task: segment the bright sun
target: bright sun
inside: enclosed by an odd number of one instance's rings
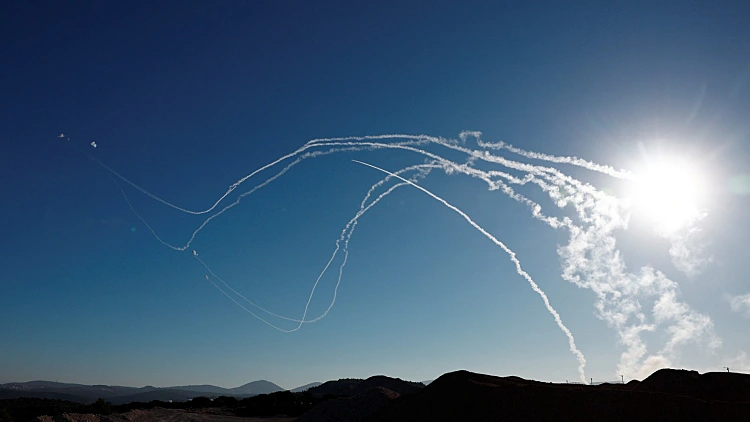
[[[674,160],[658,160],[651,163],[641,171],[637,173],[629,195],[634,207],[634,211],[650,220],[655,226],[657,231],[667,234],[672,233],[701,217],[701,205],[705,195],[704,179],[700,174],[698,167],[686,161]]]

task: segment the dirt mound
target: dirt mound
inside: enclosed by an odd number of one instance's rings
[[[392,400],[400,396],[398,393],[382,387],[374,387],[364,392],[352,397],[344,397],[326,401],[318,405],[300,417],[296,422],[357,422],[366,420],[366,418],[385,406]]]
[[[373,421],[410,421],[419,420],[442,421],[468,420],[477,421],[573,420],[580,421],[696,421],[719,420],[726,421],[747,420],[750,413],[750,403],[709,401],[680,395],[603,385],[598,386],[553,384],[525,380],[517,377],[502,378],[462,371],[443,375],[425,388],[412,394],[402,396],[392,401],[368,420]]]

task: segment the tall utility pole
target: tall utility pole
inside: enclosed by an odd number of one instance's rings
[[[619,375],[621,376],[621,380],[624,385],[624,375]]]

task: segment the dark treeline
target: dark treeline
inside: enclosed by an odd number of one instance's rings
[[[86,405],[69,401],[53,399],[31,398],[16,398],[0,400],[0,422],[24,422],[42,415],[49,415],[53,416],[63,413],[82,413],[111,414],[113,411],[113,406],[109,403],[101,399],[91,404]]]
[[[113,405],[102,398],[91,404],[83,404],[60,400],[33,398],[21,398],[0,400],[0,422],[25,422],[42,415],[48,415],[52,416],[64,413],[87,413],[105,415],[116,413],[123,413],[136,409],[146,410],[158,407],[163,408],[186,410],[208,408],[223,408],[237,416],[248,417],[264,417],[282,414],[293,417],[299,416],[306,412],[319,403],[337,397],[333,395],[317,396],[309,392],[293,393],[289,391],[284,391],[239,399],[231,396],[221,396],[212,399],[204,396],[197,397],[185,402],[165,402],[161,401],[141,402],[136,402],[120,405]]]

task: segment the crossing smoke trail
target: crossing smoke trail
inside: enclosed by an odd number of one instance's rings
[[[704,343],[715,349],[722,343],[714,332],[713,323],[709,317],[696,312],[679,299],[679,285],[648,265],[634,272],[628,270],[618,249],[615,233],[627,229],[630,215],[628,203],[564,173],[553,165],[559,164],[572,165],[627,181],[633,178],[632,173],[573,157],[562,157],[522,150],[507,144],[482,141],[480,132],[464,131],[454,140],[424,135],[376,135],[313,139],[294,151],[254,171],[235,182],[208,209],[196,211],[177,206],[142,188],[88,153],[81,151],[115,177],[155,200],[178,211],[198,215],[214,212],[199,225],[185,244],[176,246],[164,241],[135,210],[122,189],[122,193],[132,210],[162,244],[178,251],[187,250],[199,234],[210,222],[238,204],[244,198],[276,180],[302,161],[336,153],[358,153],[377,150],[390,150],[413,154],[426,160],[427,164],[411,166],[398,171],[396,175],[437,169],[448,175],[464,175],[487,184],[488,190],[500,192],[526,207],[533,217],[552,228],[565,230],[569,235],[568,243],[557,247],[562,267],[562,278],[577,286],[595,292],[595,315],[615,330],[620,344],[624,349],[615,373],[634,378],[660,366],[671,364],[679,356],[680,348],[689,343]],[[348,245],[360,217],[385,196],[406,183],[402,177],[390,175],[371,187],[356,214],[345,227],[336,242],[333,254],[314,284],[300,319],[274,313],[259,306],[243,296],[212,271],[204,261],[196,256],[211,276],[207,278],[216,288],[252,315],[281,331],[296,331],[304,324],[322,320],[333,307],[348,257]],[[307,311],[319,282],[340,252],[344,255],[331,302],[324,314],[308,320]],[[558,209],[572,209],[575,215],[559,217],[543,211],[542,206],[516,190],[533,186],[544,192]],[[289,160],[279,172],[252,188],[239,194],[233,202],[219,209],[219,205],[241,186],[256,175]],[[663,328],[665,340],[660,350],[650,355],[643,334]],[[285,330],[272,324],[242,305],[242,301],[265,315],[296,323],[296,328]],[[545,297],[545,304],[569,339],[572,351],[579,360],[579,370],[583,367],[572,336]],[[496,155],[492,151],[507,151],[522,158],[542,161],[550,165],[531,164]],[[370,203],[368,199],[392,177],[398,177],[402,182],[392,186]],[[467,157],[464,164],[447,158],[439,150]],[[642,306],[643,300],[654,300],[650,311]],[[409,179],[416,188],[416,178],[427,175],[421,173]],[[483,166],[499,166],[503,169],[479,169]],[[474,140],[478,149],[468,145]],[[512,251],[503,249],[513,258]],[[516,269],[522,271],[519,262]]]
[[[551,305],[547,296],[538,286],[527,272],[522,269],[520,261],[517,259],[516,254],[503,243],[486,231],[476,223],[466,214],[459,209],[423,187],[400,176],[370,164],[356,160],[353,161],[398,178],[404,182],[409,184],[427,194],[461,216],[473,227],[506,252],[516,267],[516,271],[520,275],[530,284],[532,288],[542,299],[547,309],[553,316],[558,326],[568,338],[570,350],[577,358],[579,362],[578,370],[581,379],[584,383],[586,379],[584,371],[586,361],[583,354],[578,350],[573,336],[569,329],[565,326],[556,310]]]
[[[238,292],[225,281],[211,270],[205,262],[196,256],[195,257],[213,277],[220,281],[225,287],[251,305],[267,314],[281,319],[299,323],[295,328],[288,330],[278,327],[244,307],[233,299],[233,301],[239,305],[249,313],[263,322],[280,331],[290,333],[300,329],[304,323],[313,323],[319,321],[328,315],[335,303],[338,289],[342,280],[344,268],[348,259],[348,244],[361,216],[392,192],[398,188],[407,185],[406,183],[398,183],[382,193],[370,203],[365,204],[374,191],[394,176],[390,175],[372,186],[361,203],[360,209],[352,219],[347,223],[340,236],[336,241],[336,246],[331,257],[317,278],[311,290],[301,319],[295,319],[274,313],[259,306]],[[318,317],[307,320],[306,316],[317,287],[320,281],[329,268],[341,248],[341,242],[345,242],[343,248],[344,256],[343,261],[339,269],[339,275],[336,283],[331,301],[326,310]],[[399,174],[415,170],[423,171],[412,179],[426,176],[430,169],[437,167],[433,164],[426,164],[407,167],[395,173]],[[221,287],[212,282],[211,283],[223,293],[231,298]]]

